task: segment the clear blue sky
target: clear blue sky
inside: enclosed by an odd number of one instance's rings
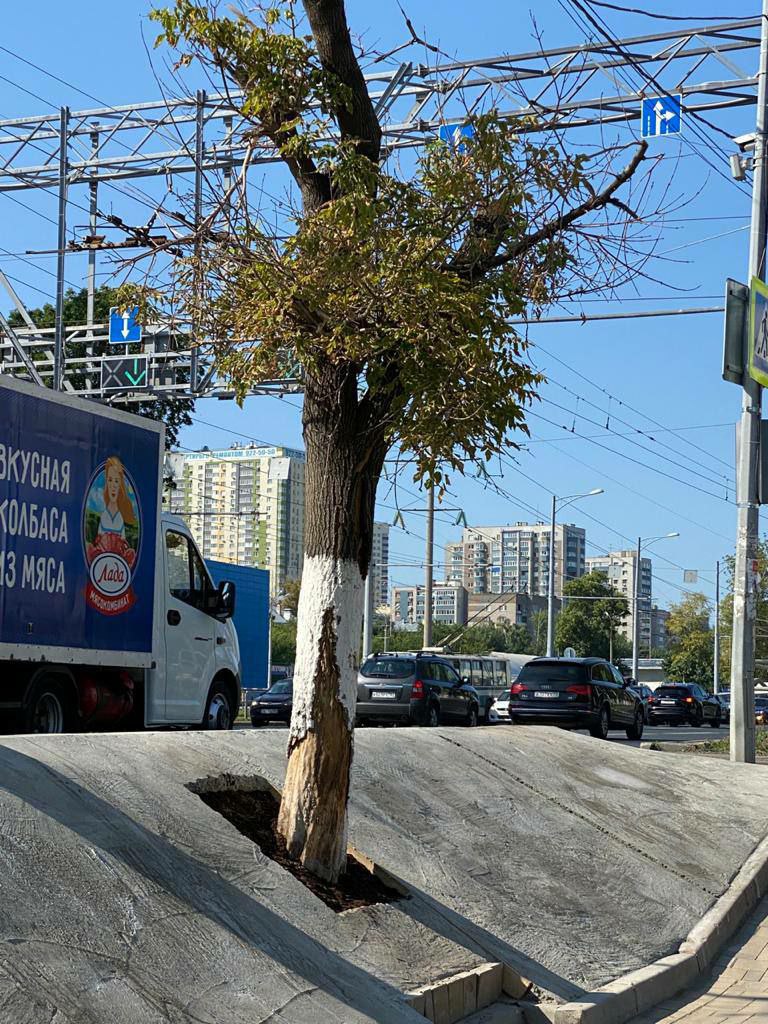
[[[450,506],[461,506],[470,524],[485,525],[529,519],[531,505],[547,514],[550,493],[568,494],[603,486],[606,493],[575,506],[566,517],[587,529],[589,552],[630,545],[626,539],[680,531],[680,539],[665,541],[654,550],[655,597],[663,606],[680,597],[683,567],[709,571],[699,586],[710,596],[713,564],[732,550],[735,526],[732,469],[739,389],[720,380],[722,317],[710,315],[530,327],[534,361],[552,378],[529,420],[533,438],[517,456],[520,473],[506,466],[500,484],[522,507],[472,479],[456,480]],[[658,249],[669,254],[649,268],[659,283],[639,280],[635,294],[625,288],[622,301],[592,301],[567,307],[565,313],[719,304],[726,276],[746,280],[749,201],[744,191],[706,165],[704,155],[728,178],[729,140],[712,132],[705,147],[689,133],[687,139],[652,143],[654,154],[664,154],[663,176],[683,205],[665,224]],[[140,0],[106,4],[92,0],[41,0],[31,9],[13,4],[4,13],[3,46],[110,105],[157,98],[156,73],[167,78],[160,57],[152,70],[141,33],[150,45],[156,29],[145,21],[149,5]],[[419,30],[457,59],[520,52],[536,47],[528,5],[496,0],[475,2],[411,0],[403,5]],[[54,257],[22,257],[26,250],[55,247],[55,196],[28,192],[18,195],[35,213],[0,195],[0,266],[16,279],[19,292],[31,307],[52,298]],[[299,399],[250,398],[242,411],[230,403],[209,400],[198,403],[195,425],[182,437],[185,447],[225,447],[244,436],[297,446],[301,443]],[[95,106],[92,100],[0,51],[0,118],[47,112],[65,102],[77,110]],[[369,44],[386,51],[406,39],[397,0],[348,0],[349,21]],[[421,573],[423,515],[404,513],[409,533],[392,531],[392,561],[411,564],[391,570],[394,581],[415,581]],[[556,0],[540,0],[534,13],[546,47],[582,42],[586,36]],[[637,35],[668,27],[649,18],[602,10],[615,35]],[[129,220],[147,214],[133,191],[102,190],[101,204]],[[733,136],[752,129],[754,106],[713,118]],[[84,224],[85,189],[72,189],[69,224]],[[379,518],[392,520],[395,500],[386,481],[381,482]],[[458,535],[452,515],[443,514],[436,530],[438,546]],[[399,505],[424,507],[411,481],[403,478]],[[75,286],[84,285],[84,260],[68,258],[67,280]],[[725,5],[701,0],[694,7],[699,16],[730,14]],[[668,0],[653,0],[652,9],[678,15],[681,6]],[[618,434],[638,427],[654,438],[634,437],[648,452]],[[750,71],[756,67],[756,50],[734,58]],[[736,10],[736,16],[751,16],[754,0]],[[140,183],[153,196],[161,185]],[[191,70],[186,79],[192,89],[199,84]],[[662,428],[695,428],[675,435]],[[684,295],[671,292],[665,285],[688,289]],[[99,268],[107,281],[110,267]]]

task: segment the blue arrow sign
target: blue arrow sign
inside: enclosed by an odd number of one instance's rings
[[[138,307],[121,311],[118,307],[112,307],[110,311],[109,330],[109,342],[115,344],[123,344],[142,341],[143,327],[138,321]]]
[[[682,101],[682,96],[679,94],[668,96],[643,98],[641,106],[642,138],[649,138],[680,133],[681,129]]]
[[[439,136],[440,140],[451,146],[459,153],[464,153],[466,148],[461,139],[474,137],[474,127],[470,124],[463,125],[441,125],[439,128]]]

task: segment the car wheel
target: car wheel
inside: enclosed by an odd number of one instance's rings
[[[227,686],[220,682],[214,682],[211,689],[202,723],[202,729],[209,730],[225,731],[233,728],[233,718],[230,695]]]
[[[466,722],[467,727],[474,727],[478,725],[478,711],[477,706],[473,705],[470,708]]]
[[[719,729],[721,726],[721,714],[722,713],[718,712],[715,718],[710,721],[710,727],[714,729]]]
[[[57,734],[70,731],[72,724],[69,703],[63,687],[56,679],[44,678],[36,682],[28,696],[23,711],[24,720],[23,729],[27,733],[48,734]]]
[[[600,710],[599,719],[594,725],[590,726],[590,735],[595,738],[603,739],[607,739],[609,728],[609,712],[607,706],[603,705]]]
[[[644,725],[644,716],[642,710],[641,710],[636,713],[634,722],[632,726],[626,728],[626,732],[627,738],[631,740],[639,740],[642,738]]]
[[[428,710],[426,722],[426,726],[433,728],[439,726],[440,722],[439,709],[436,704],[431,704]]]

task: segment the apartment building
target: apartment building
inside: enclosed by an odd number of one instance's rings
[[[173,484],[165,490],[166,509],[185,518],[204,557],[231,564],[250,565],[269,570],[271,595],[279,595],[285,580],[300,578],[303,559],[305,459],[304,452],[287,448],[236,445],[226,449],[171,454],[166,464],[173,478]]]
[[[670,612],[653,604],[651,610],[651,649],[653,652],[666,649],[668,638],[668,634],[667,623],[670,616]]]
[[[535,597],[546,596],[548,588],[550,525],[517,523],[512,525],[468,528],[463,531],[461,541],[446,546],[446,580],[462,583],[470,594],[520,593]],[[558,524],[555,528],[555,594],[560,597],[564,582],[584,574],[586,538],[584,529],[568,524]]]
[[[374,522],[373,527],[373,537],[371,561],[371,580],[373,591],[373,606],[376,608],[387,605],[389,600],[389,535],[390,527],[388,523]]]
[[[433,623],[440,623],[464,625],[467,621],[467,591],[460,583],[442,582],[434,582],[432,597]],[[391,617],[395,627],[416,626],[423,622],[426,608],[424,585],[394,587],[392,596]]]
[[[605,575],[617,594],[627,598],[629,605],[629,613],[617,630],[632,643],[634,634],[634,609],[635,575],[638,569],[637,551],[633,550],[624,550],[587,558],[586,563],[587,572],[598,571]],[[651,632],[652,608],[652,559],[641,556],[639,568],[640,578],[639,609],[640,615],[639,648],[640,652],[647,653],[653,647]]]
[[[547,601],[545,597],[516,593],[497,595],[490,593],[470,593],[468,597],[468,621],[473,625],[524,625],[533,637],[535,628],[534,617],[536,612],[547,612]],[[559,598],[556,602],[556,611],[558,611],[561,603]],[[546,625],[543,625],[544,635],[546,635]]]

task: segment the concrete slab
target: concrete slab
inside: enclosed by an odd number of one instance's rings
[[[506,964],[561,1001],[576,999],[607,981],[676,951],[681,940],[722,891],[768,828],[763,794],[768,777],[765,769],[641,751],[550,729],[359,730],[356,740],[350,842],[405,883],[413,895],[404,902],[336,915],[185,787],[208,776],[261,777],[279,788],[284,770],[285,734],[273,731],[5,738],[0,744],[0,1019],[3,1023],[207,1021],[225,1024],[271,1019],[283,1022],[423,1021],[402,994],[493,962]]]

